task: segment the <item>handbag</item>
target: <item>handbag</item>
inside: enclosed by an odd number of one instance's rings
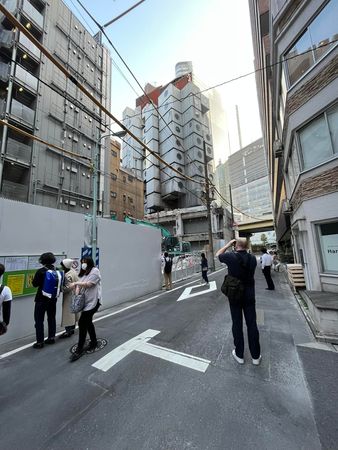
[[[71,301],[70,308],[71,313],[75,314],[80,312],[84,309],[85,305],[85,293],[84,289],[79,289],[81,290],[76,290],[72,297]]]

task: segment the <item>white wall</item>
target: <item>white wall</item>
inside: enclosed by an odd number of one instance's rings
[[[161,234],[159,230],[103,219],[98,219],[98,246],[100,250],[100,268],[102,276],[103,296],[103,309],[152,292],[161,287],[160,253]],[[80,257],[81,248],[84,242],[84,216],[80,214],[17,202],[4,199],[0,199],[0,256],[18,255],[37,255],[47,251],[51,251],[56,254],[64,254],[68,257]],[[33,318],[34,304],[34,296],[15,298],[12,303],[11,323],[7,334],[1,337],[0,343],[4,343],[34,333],[34,322]],[[57,316],[57,324],[60,324],[61,297],[58,301]]]
[[[306,280],[306,285],[309,290],[338,292],[338,275],[321,274],[321,256],[315,227],[316,223],[330,221],[334,219],[338,219],[337,209],[338,201],[338,193],[331,194],[315,198],[304,201],[293,216],[292,227],[299,220],[304,222],[303,229],[305,230],[300,233],[300,243],[302,246],[306,266],[304,272]]]

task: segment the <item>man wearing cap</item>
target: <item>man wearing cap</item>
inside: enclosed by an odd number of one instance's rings
[[[70,337],[74,334],[75,326],[78,319],[78,314],[71,313],[70,308],[72,297],[72,290],[69,286],[73,283],[77,282],[79,279],[77,274],[73,267],[74,260],[68,258],[61,261],[61,266],[65,273],[63,291],[62,316],[61,326],[65,327],[65,332],[59,337],[62,339]]]

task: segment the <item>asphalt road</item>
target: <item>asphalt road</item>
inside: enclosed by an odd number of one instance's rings
[[[252,366],[249,354],[245,353],[246,365],[240,366],[229,356],[232,349],[231,323],[227,301],[219,290],[225,272],[218,272],[209,278],[215,281],[218,289],[204,293],[209,288],[197,287],[199,280],[169,292],[158,293],[152,300],[136,305],[129,303],[130,308],[105,318],[102,312],[96,326],[98,337],[107,339],[108,345],[99,352],[85,356],[73,363],[69,362],[69,348],[76,343],[76,336],[40,350],[29,348],[0,359],[0,425],[1,447],[8,450],[53,449],[127,450],[240,449],[308,450],[326,448],[319,442],[325,430],[317,427],[316,407],[313,403],[311,385],[307,384],[307,376],[297,352],[297,344],[310,342],[309,353],[313,339],[281,273],[275,276],[276,292],[265,291],[265,283],[259,272],[257,283],[257,307],[263,357],[261,367]],[[177,302],[185,289],[195,286],[190,293],[201,293]],[[102,366],[101,358],[109,354],[110,361],[106,362],[105,371],[92,365]]]

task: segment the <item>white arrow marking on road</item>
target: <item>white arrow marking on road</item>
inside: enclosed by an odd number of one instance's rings
[[[92,366],[105,372],[109,370],[112,366],[116,364],[133,351],[137,349],[137,347],[141,345],[149,340],[153,337],[160,333],[160,331],[150,329],[133,338],[116,348],[94,363]]]
[[[217,289],[217,286],[215,281],[211,281],[209,284],[209,289],[193,293],[191,293],[192,289],[199,287],[201,287],[201,285],[192,286],[185,289],[177,301],[181,301],[190,298],[208,293],[209,293]]]
[[[210,363],[210,361],[197,357],[148,343],[150,339],[160,333],[160,331],[150,329],[131,339],[110,352],[102,358],[95,362],[92,366],[104,372],[106,372],[112,367],[133,351],[137,351],[183,366],[205,373]]]

